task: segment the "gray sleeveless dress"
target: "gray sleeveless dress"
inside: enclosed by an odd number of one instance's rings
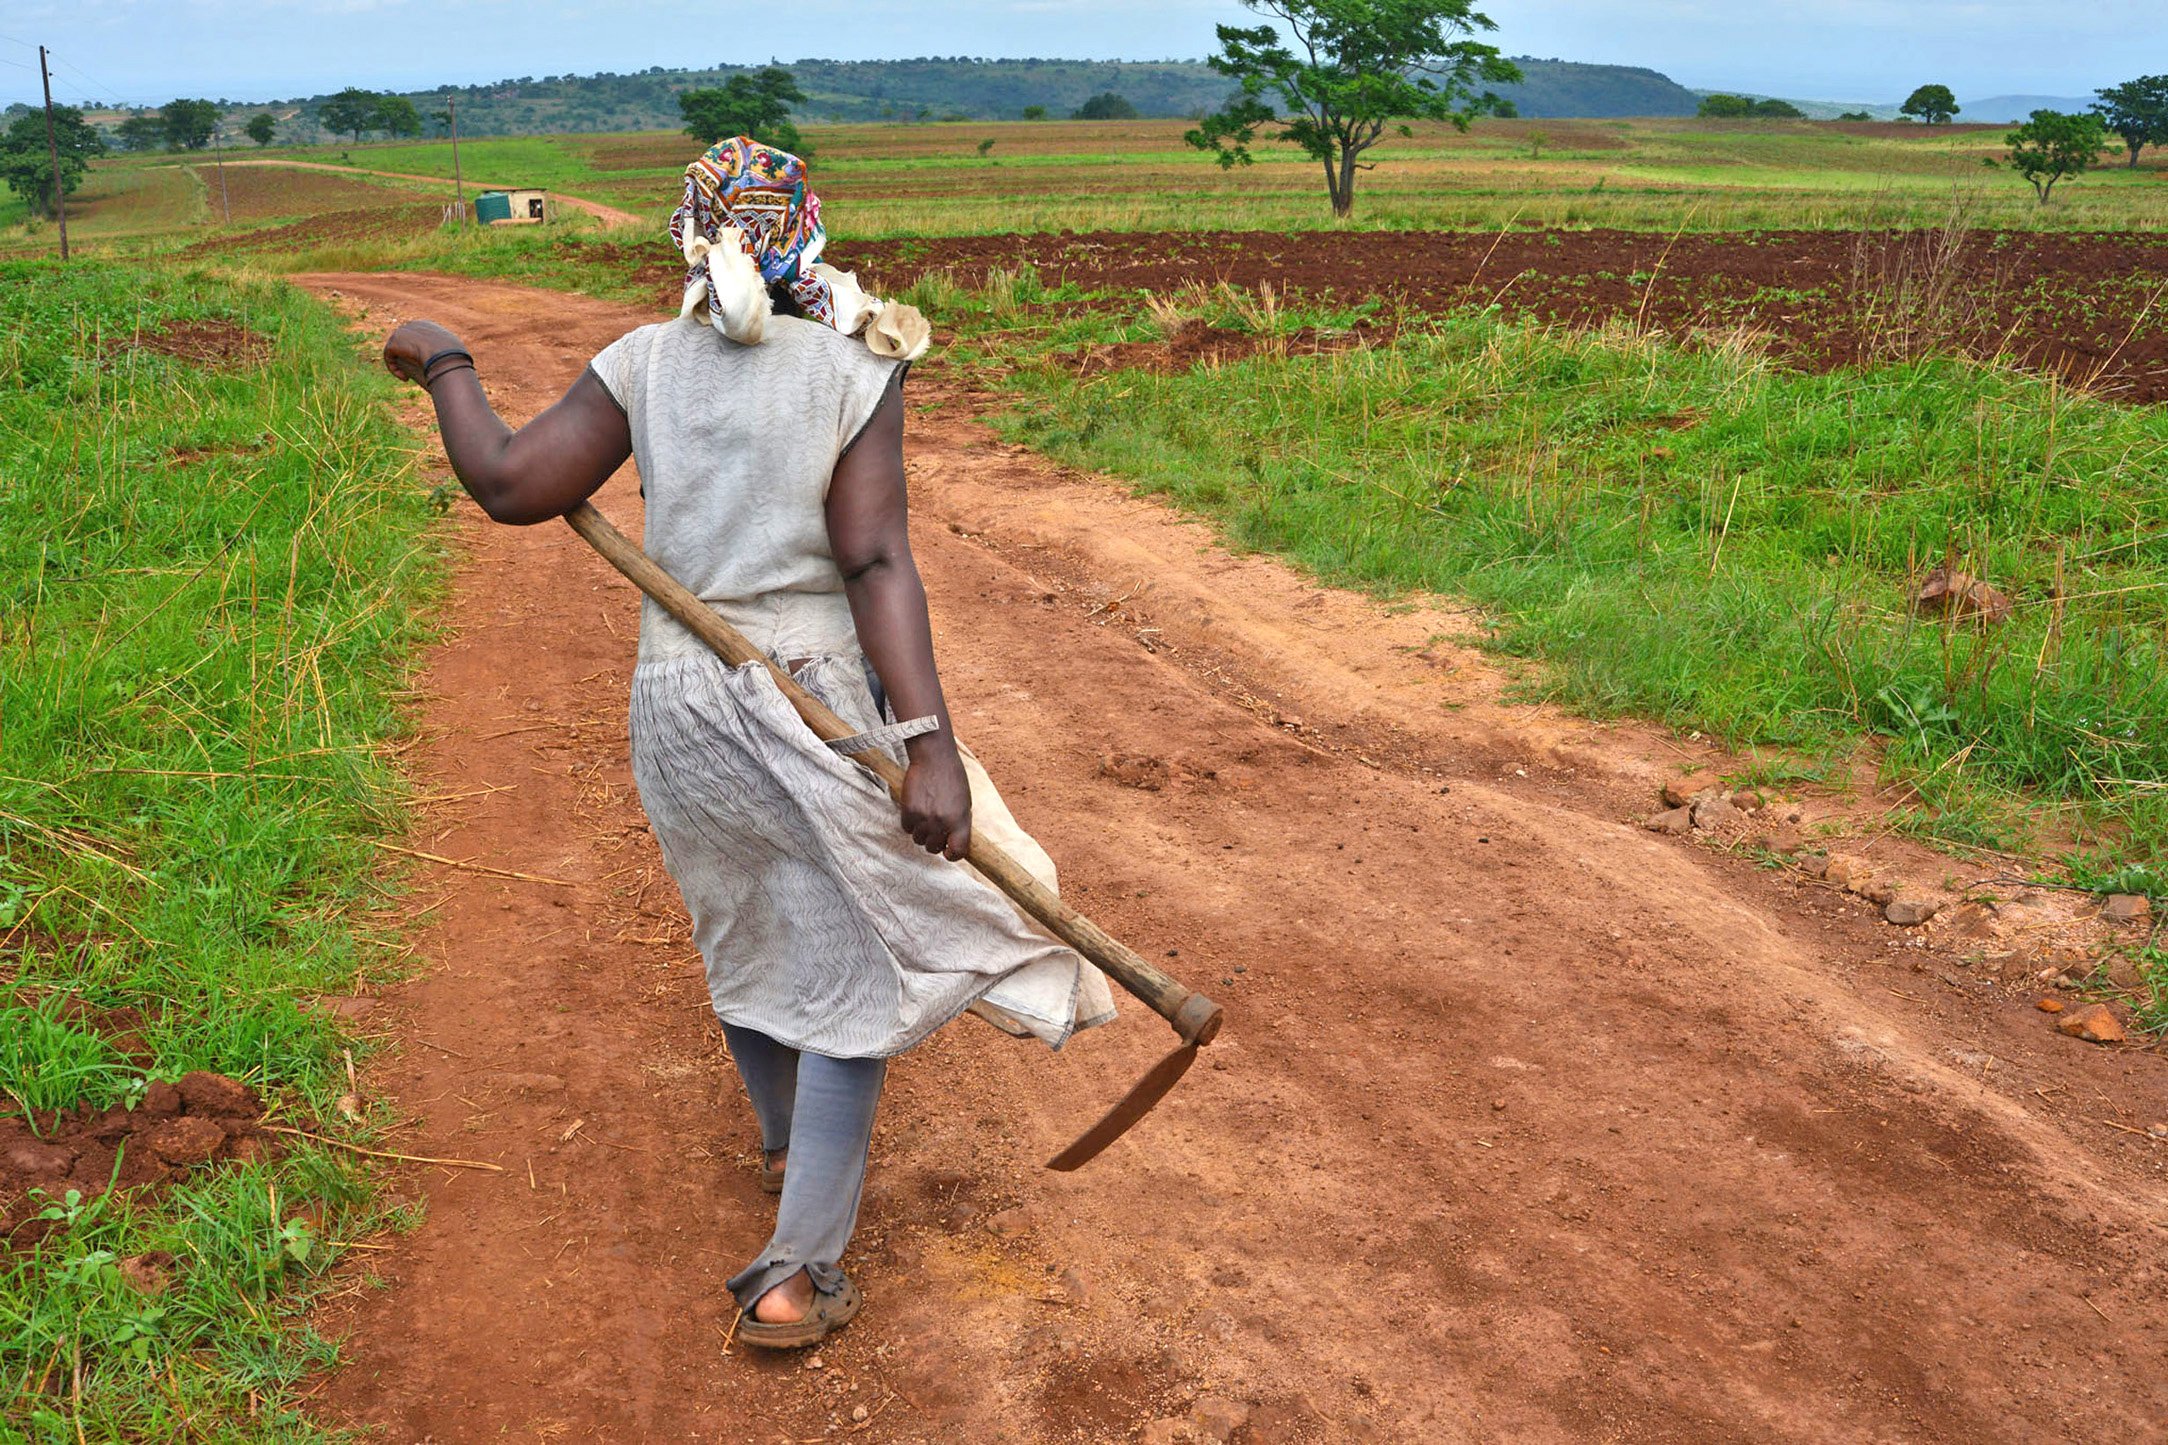
[[[631,700],[632,766],[645,810],[690,912],[717,1015],[795,1048],[833,1057],[884,1057],[904,1050],[971,1006],[1058,1048],[1074,1032],[1114,1016],[1107,980],[1077,954],[1043,933],[970,869],[923,852],[902,830],[886,788],[865,769],[827,748],[798,717],[763,667],[729,668],[651,601],[645,602]],[[821,324],[775,316],[762,343],[743,347],[692,321],[643,326],[604,349],[591,368],[627,414],[646,501],[645,551],[852,725],[869,732],[891,721],[862,653],[826,530],[824,504],[833,466],[871,417],[900,365]],[[974,828],[1053,886],[1052,861],[1016,824],[969,750]]]

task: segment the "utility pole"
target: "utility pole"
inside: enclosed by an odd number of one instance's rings
[[[44,103],[50,160],[52,169],[52,195],[59,228],[60,257],[64,262],[70,258],[64,194],[55,134],[47,48],[41,45],[39,49],[41,74],[44,88]]]
[[[220,116],[214,123],[212,138],[221,193],[222,209],[225,225],[231,225],[230,199],[223,170],[222,147],[220,130],[224,116]]]
[[[459,225],[463,231],[467,224],[463,193],[463,178],[460,165],[456,113],[456,95],[447,93],[447,112],[455,175],[455,192],[459,214]]]

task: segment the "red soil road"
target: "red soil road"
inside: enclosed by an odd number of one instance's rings
[[[1660,778],[1695,757],[1665,735],[1507,704],[1449,608],[1383,606],[1220,548],[1203,528],[995,441],[936,359],[913,377],[913,525],[955,712],[1087,912],[1227,1003],[1228,1032],[1154,1116],[1082,1173],[1050,1175],[1041,1163],[1170,1042],[1142,1008],[1055,1057],[964,1020],[896,1064],[851,1268],[869,1307],[811,1363],[723,1348],[732,1313],[722,1282],[766,1237],[773,1207],[754,1182],[755,1138],[628,774],[622,702],[634,657],[635,595],[564,528],[494,529],[462,507],[446,640],[426,656],[416,773],[438,804],[414,847],[565,884],[425,866],[417,936],[426,967],[371,1017],[399,1043],[364,1078],[411,1119],[395,1148],[501,1162],[507,1173],[421,1169],[399,1183],[428,1207],[419,1229],[347,1262],[354,1286],[316,1321],[347,1345],[315,1408],[393,1439],[1116,1441],[1213,1399],[1248,1411],[1237,1440],[2069,1441],[2163,1437],[2168,1149],[2143,1131],[2168,1115],[2168,1079],[2156,1054],[2084,1046],[1953,961],[1959,939],[1887,927],[1840,894],[1636,828]],[[402,317],[435,316],[468,337],[499,406],[528,417],[643,312],[514,286],[405,274],[304,278],[353,307],[372,338]],[[630,529],[639,509],[629,469],[598,500]]]

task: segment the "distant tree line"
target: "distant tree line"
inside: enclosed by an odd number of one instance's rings
[[[318,123],[332,135],[350,136],[358,145],[368,133],[380,132],[388,139],[404,139],[420,136],[424,128],[421,113],[412,100],[405,96],[350,87],[318,103],[313,109]]]
[[[950,121],[1074,116],[1098,97],[1118,96],[1144,117],[1201,119],[1231,98],[1235,84],[1207,64],[1191,61],[1120,62],[951,56],[879,61],[798,60],[785,66],[806,99],[792,104],[793,121]],[[654,67],[631,73],[524,75],[480,84],[398,92],[427,131],[445,129],[444,96],[456,96],[461,135],[484,136],[667,129],[688,124],[678,98],[685,92],[727,89],[733,77],[756,75],[760,66]],[[1696,95],[1653,70],[1542,59],[1516,60],[1522,79],[1493,88],[1523,114],[1550,116],[1691,116]],[[353,91],[220,106],[224,112],[278,111],[278,138],[296,144],[408,134],[405,112],[378,110]]]
[[[1759,99],[1724,93],[1715,93],[1702,97],[1696,114],[1701,118],[1720,119],[1805,119],[1805,112],[1791,102],[1772,98]]]

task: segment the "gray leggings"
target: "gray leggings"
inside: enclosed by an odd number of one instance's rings
[[[796,1051],[756,1031],[725,1022],[726,1039],[760,1125],[764,1150],[789,1150],[775,1233],[756,1259],[727,1283],[741,1308],[749,1309],[761,1296],[803,1268],[820,1291],[834,1293],[843,1278],[838,1264],[855,1228],[878,1098],[885,1079],[885,1059],[838,1059]]]

